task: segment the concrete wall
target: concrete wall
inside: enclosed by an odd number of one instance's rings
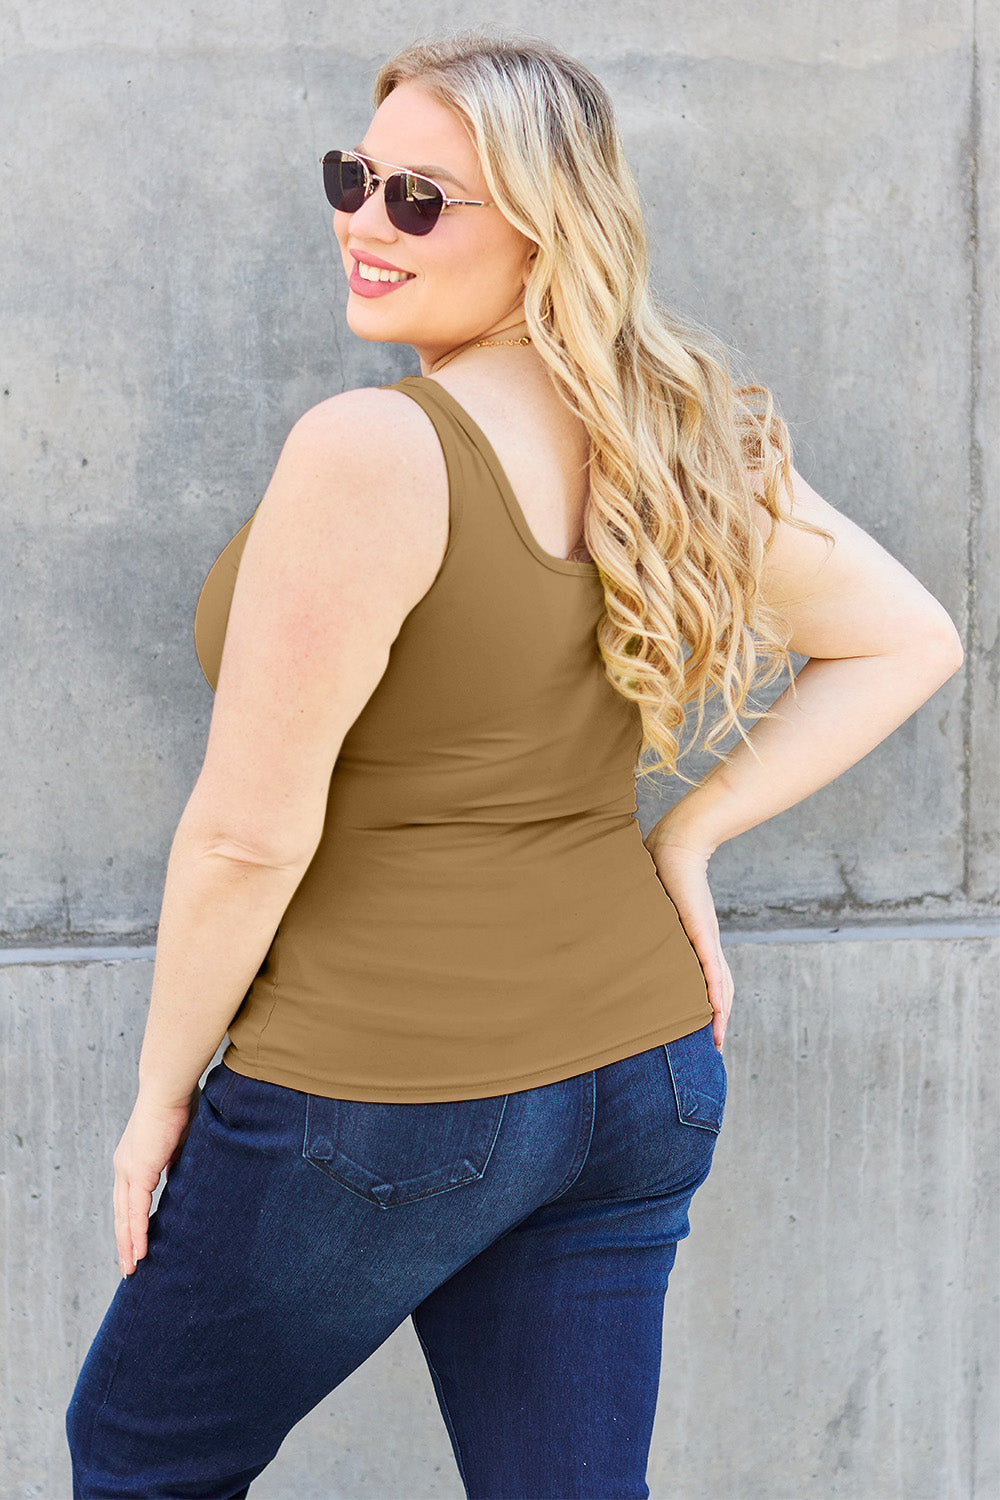
[[[730,1095],[712,1174],[693,1202],[691,1235],[680,1248],[667,1299],[663,1379],[649,1475],[652,1500],[992,1500],[1000,1485],[996,1446],[997,1202],[996,1081],[1000,1068],[993,989],[999,946],[983,937],[869,936],[862,939],[743,941],[730,949],[740,994],[725,1046]],[[118,960],[2,967],[4,1193],[10,1208],[6,1500],[55,1499],[69,1493],[61,1424],[75,1375],[118,1279],[108,1183],[110,1152],[131,1103],[131,1065],[138,1046],[152,965]],[[462,1489],[420,1350],[407,1321],[372,1358],[298,1427],[252,1491],[255,1500],[460,1499]],[[37,1090],[18,1087],[25,1074],[45,1082]]]
[[[209,562],[257,502],[291,422],[325,394],[416,370],[412,352],[356,342],[343,325],[344,294],[317,162],[323,150],[364,130],[376,63],[413,36],[488,22],[539,32],[582,56],[610,85],[648,209],[659,294],[717,329],[779,398],[806,478],[898,555],[947,605],[967,639],[967,667],[900,731],[833,786],[719,853],[714,880],[740,986],[726,1053],[734,1092],[715,1172],[699,1198],[668,1302],[667,1335],[690,1379],[664,1390],[650,1473],[652,1493],[705,1500],[855,1496],[860,1500],[983,1500],[996,1491],[996,1363],[993,1013],[983,1011],[997,957],[985,936],[997,912],[998,253],[997,9],[992,0],[692,3],[372,3],[352,12],[323,0],[298,12],[271,0],[232,6],[7,1],[0,13],[0,306],[0,570],[0,697],[6,706],[0,904],[0,1012],[5,1032],[2,1157],[9,1319],[4,1499],[65,1493],[60,1418],[73,1374],[115,1280],[106,1187],[110,1152],[127,1110],[150,975],[134,949],[152,940],[169,837],[199,764],[211,705],[190,642],[193,605]],[[290,1439],[260,1496],[458,1495],[457,1480],[427,1382],[405,1328]],[[647,830],[673,790],[642,787],[639,820]]]

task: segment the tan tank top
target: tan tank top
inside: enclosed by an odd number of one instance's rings
[[[311,1093],[360,1101],[433,1102],[490,1096],[547,1084],[629,1056],[703,1027],[713,1016],[700,966],[646,849],[636,817],[635,771],[641,746],[640,714],[607,681],[595,639],[604,593],[595,563],[556,558],[539,547],[486,436],[445,388],[430,377],[407,377],[391,385],[420,404],[436,428],[448,469],[450,522],[447,549],[432,586],[405,618],[381,680],[344,740],[333,771],[322,841],[279,926],[273,943],[230,1028],[226,1064],[244,1075]],[[218,558],[202,590],[195,621],[196,649],[209,684],[216,683],[233,587],[251,518]]]

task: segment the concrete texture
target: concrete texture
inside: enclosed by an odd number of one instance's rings
[[[693,1202],[691,1237],[681,1246],[666,1305],[663,1377],[649,1473],[652,1500],[990,1500],[1000,1485],[996,1429],[998,1308],[996,1094],[1000,1073],[993,992],[999,945],[984,938],[855,939],[741,943],[730,949],[738,996],[725,1046],[730,1096],[712,1174]],[[5,1378],[7,1451],[2,1500],[55,1499],[69,1493],[61,1418],[78,1366],[117,1282],[110,1200],[110,1155],[127,1112],[152,966],[135,962],[6,966],[2,971],[4,1206],[8,1213],[6,1287],[11,1309]],[[458,1499],[463,1492],[420,1352],[408,1323],[295,1431],[252,1491],[255,1500]]]
[[[647,209],[658,293],[729,340],[745,375],[770,385],[792,429],[797,466],[818,490],[871,531],[947,605],[967,640],[967,668],[859,766],[797,808],[719,851],[712,876],[741,990],[727,1048],[732,1090],[726,1127],[667,1301],[667,1365],[650,1475],[652,1495],[690,1500],[990,1500],[1000,1489],[996,1451],[995,1010],[996,948],[981,937],[997,914],[1000,411],[1000,146],[997,0],[844,0],[844,4],[604,0],[599,4],[374,0],[350,20],[328,0],[297,11],[273,0],[230,6],[8,1],[0,11],[0,473],[0,689],[5,715],[0,897],[0,955],[7,1380],[0,1500],[67,1494],[60,1412],[116,1276],[107,1192],[111,1148],[128,1110],[149,980],[148,956],[125,959],[152,942],[169,838],[199,765],[212,702],[192,652],[193,604],[211,560],[255,506],[293,420],[326,394],[416,371],[411,351],[357,342],[343,326],[344,285],[319,177],[321,151],[365,130],[376,64],[413,37],[487,23],[542,33],[588,61],[611,87]],[[419,1355],[407,1326],[293,1435],[254,1497],[457,1496],[461,1489]],[[638,812],[644,832],[682,787],[642,784]]]
[[[190,641],[194,599],[213,556],[258,502],[286,432],[305,407],[345,386],[389,380],[415,367],[409,350],[359,343],[343,327],[344,290],[317,162],[325,146],[365,129],[374,62],[418,32],[489,21],[540,29],[593,63],[612,89],[648,210],[659,294],[715,327],[774,391],[793,428],[800,468],[820,491],[868,527],[942,598],[973,646],[968,667],[884,745],[832,787],[721,853],[715,874],[721,908],[747,925],[821,915],[867,921],[897,914],[960,918],[997,899],[989,700],[996,683],[996,461],[995,266],[995,9],[965,1],[788,6],[769,0],[713,11],[687,3],[550,6],[542,14],[523,4],[368,5],[362,42],[328,3],[293,19],[284,5],[218,13],[202,3],[168,15],[150,4],[37,7],[15,0],[4,9],[2,92],[6,226],[0,260],[4,324],[3,389],[3,699],[20,707],[8,728],[6,759],[19,794],[6,805],[0,928],[10,942],[147,937],[154,927],[169,836],[198,767],[211,704]]]

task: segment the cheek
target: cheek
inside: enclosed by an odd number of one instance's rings
[[[498,296],[502,299],[516,293],[522,284],[523,257],[516,251],[506,247],[499,249],[494,245],[484,249],[482,254],[471,256],[469,264],[468,286],[471,294],[490,298]]]
[[[430,245],[433,234],[429,237],[426,257],[428,266],[438,284],[447,283],[453,295],[475,297],[505,295],[520,282],[524,253],[521,243],[486,232],[477,225],[467,222],[458,227],[462,232],[454,236],[447,245],[442,241],[439,247]],[[464,211],[468,216],[489,211],[470,207]]]
[[[348,254],[347,247],[350,225],[350,215],[335,210],[333,217],[334,232],[342,255],[346,262]]]
[[[480,274],[512,285],[521,281],[529,253],[535,247],[511,226],[505,224],[499,232],[482,232],[470,258]],[[470,215],[479,211],[487,217],[491,211],[471,209],[467,210]],[[484,223],[483,230],[488,230]]]

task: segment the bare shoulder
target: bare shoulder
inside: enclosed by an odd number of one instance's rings
[[[444,472],[443,458],[433,425],[421,407],[403,392],[377,387],[358,387],[325,399],[306,411],[295,423],[288,440],[305,455],[311,450],[318,459],[335,453],[339,467],[343,464],[349,471],[385,477],[400,471],[403,459],[410,459],[409,470],[412,479],[414,451],[421,462],[432,463],[436,453]]]
[[[335,533],[345,548],[369,556],[374,551],[392,566],[406,595],[420,597],[432,581],[446,549],[448,530],[448,478],[444,458],[434,427],[422,409],[402,392],[364,386],[327,398],[306,411],[291,428],[255,523],[300,532],[311,547],[310,535]]]
[[[344,738],[381,680],[405,617],[429,589],[446,548],[448,523],[447,485],[433,427],[402,393],[360,388],[311,407],[292,427],[248,534],[235,581],[222,651],[204,775],[215,805],[229,810],[221,826],[236,830],[238,847],[262,850],[269,863],[309,863],[322,830],[331,773]],[[436,487],[435,456],[440,459],[440,492]]]

